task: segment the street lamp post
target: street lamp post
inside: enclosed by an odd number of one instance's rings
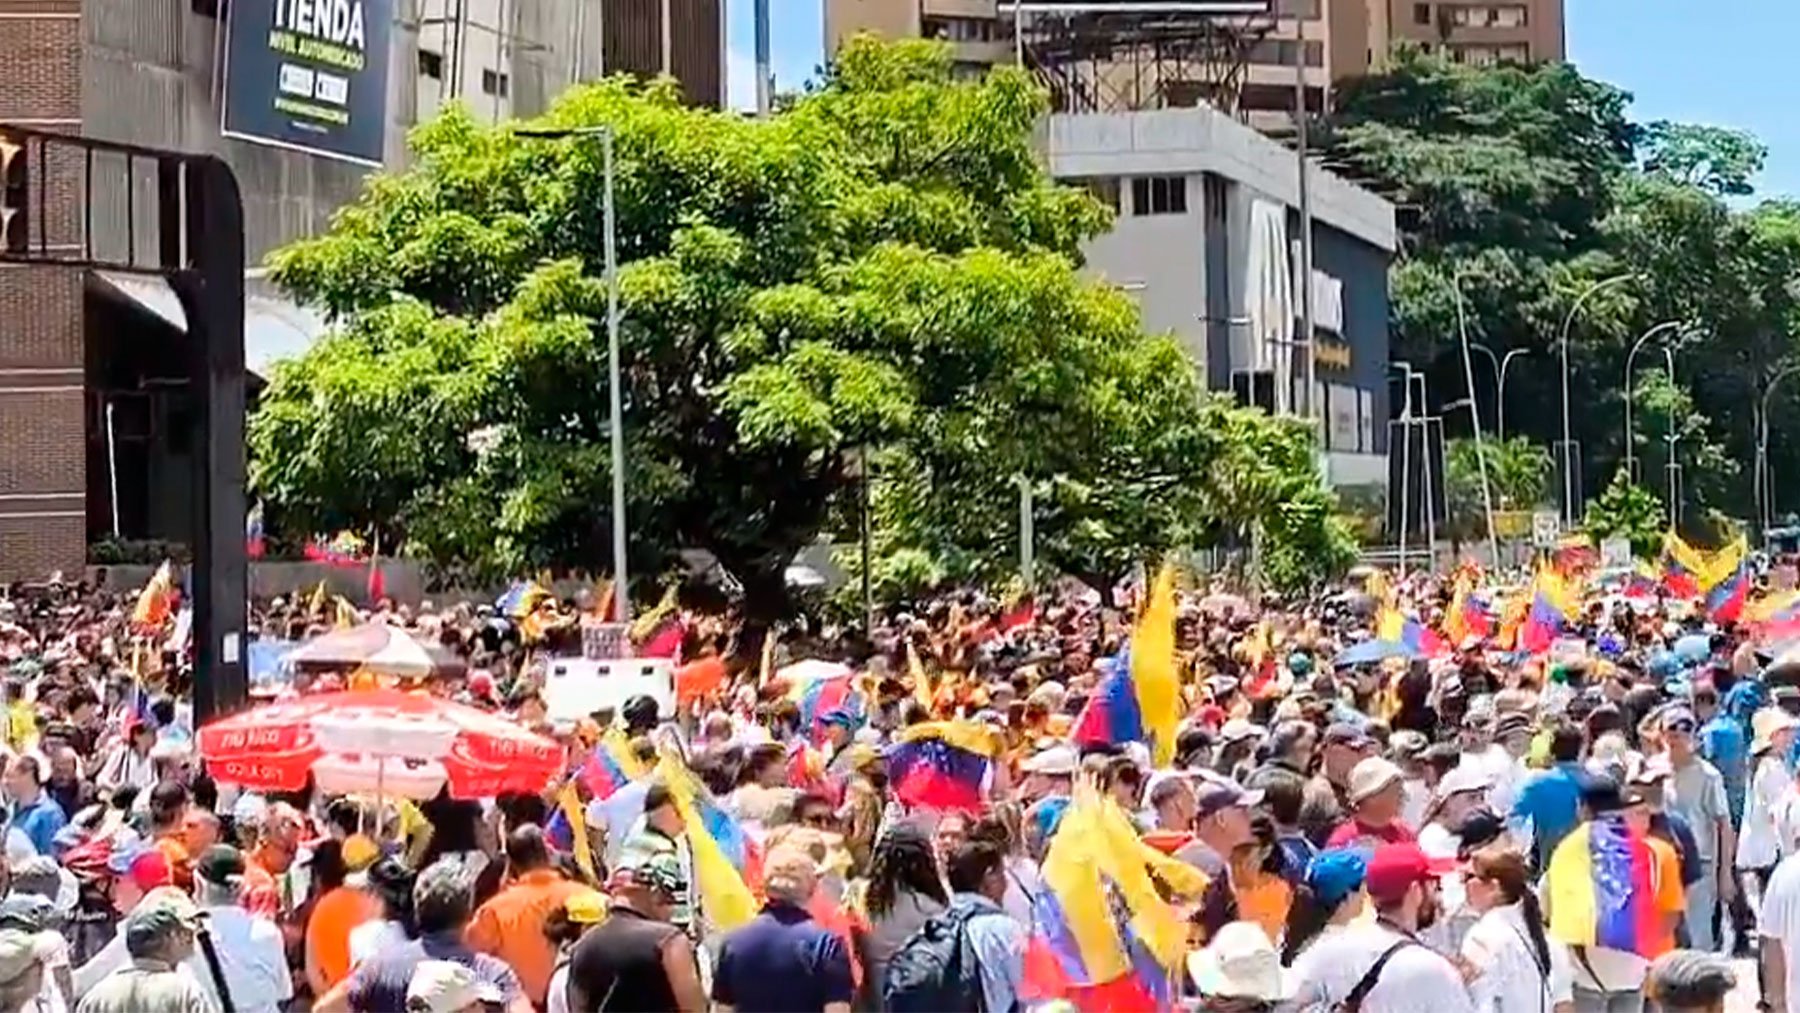
[[[1471,348],[1487,356],[1494,370],[1496,381],[1496,393],[1497,407],[1496,430],[1497,439],[1502,442],[1506,440],[1504,421],[1505,404],[1504,391],[1507,372],[1514,357],[1529,355],[1530,349],[1512,349],[1506,352],[1504,356],[1497,357],[1493,350],[1479,343],[1471,343]]]
[[[1669,504],[1669,516],[1670,530],[1675,530],[1678,525],[1680,513],[1679,491],[1680,477],[1680,465],[1677,458],[1678,429],[1672,414],[1666,436],[1667,444],[1667,473]],[[1663,349],[1666,365],[1668,383],[1671,391],[1675,390],[1675,368],[1673,350],[1664,344]]]
[[[1764,388],[1759,404],[1755,483],[1759,526],[1765,530],[1773,523],[1773,492],[1772,473],[1768,463],[1768,455],[1770,399],[1780,381],[1788,376],[1800,371],[1800,364],[1790,364],[1773,375]]]
[[[1449,282],[1455,301],[1472,428],[1482,492],[1487,539],[1490,551],[1490,565],[1497,567],[1500,560],[1494,526],[1493,502],[1486,463],[1472,363],[1471,346],[1468,335],[1464,305],[1458,280],[1453,277]]]
[[[616,616],[618,623],[630,623],[631,615],[627,554],[627,518],[625,504],[625,471],[621,372],[619,291],[616,234],[614,131],[609,125],[557,130],[518,130],[517,136],[547,139],[584,138],[599,137],[602,143],[603,161],[603,220],[605,276],[607,295],[607,319],[612,511],[613,515],[613,557]]]
[[[1635,274],[1625,273],[1589,284],[1572,305],[1562,324],[1559,336],[1561,364],[1561,411],[1563,467],[1563,510],[1565,524],[1572,526],[1575,521],[1575,498],[1577,489],[1575,481],[1569,393],[1570,372],[1568,334],[1574,318],[1586,301],[1603,289],[1636,278]]]
[[[1635,356],[1644,344],[1660,333],[1680,326],[1680,321],[1666,321],[1650,327],[1638,338],[1629,351],[1625,365],[1624,386],[1624,418],[1625,462],[1627,474],[1632,482],[1636,482],[1635,461],[1635,448],[1632,419],[1633,411],[1633,377],[1632,367]]]
[[[1420,411],[1424,410],[1427,400],[1424,374],[1417,371],[1406,360],[1392,360],[1389,368],[1402,372],[1405,384],[1401,418],[1402,458],[1397,570],[1400,577],[1404,579],[1408,555],[1407,544],[1410,516],[1410,468],[1411,430],[1415,423],[1413,393],[1415,380],[1418,386]],[[1428,567],[1435,549],[1435,517],[1432,509],[1429,440],[1421,438],[1421,449],[1425,456],[1422,507],[1425,511]],[[1424,434],[1425,419],[1421,415],[1416,421]],[[1389,454],[1393,452],[1390,442]]]

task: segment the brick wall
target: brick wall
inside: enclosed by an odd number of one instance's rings
[[[56,568],[77,573],[85,554],[85,444],[81,274],[73,269],[0,266],[0,579],[41,576]],[[46,129],[78,130],[80,119],[81,22],[79,0],[0,0],[0,66],[7,69],[6,87],[0,89],[0,120]],[[75,188],[65,182],[47,189],[45,217],[52,224],[50,243],[68,243],[75,218]]]

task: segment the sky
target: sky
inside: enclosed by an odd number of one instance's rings
[[[1635,96],[1631,114],[1639,123],[1665,119],[1734,127],[1755,133],[1770,149],[1766,170],[1758,182],[1760,195],[1800,195],[1800,117],[1791,113],[1800,102],[1800,54],[1793,45],[1800,36],[1800,1],[1780,0],[1565,0],[1569,56],[1585,74],[1617,85]],[[810,77],[823,58],[822,0],[771,0],[773,65],[778,90],[794,89]],[[746,109],[754,104],[752,0],[727,0],[729,25],[728,73],[732,105]]]

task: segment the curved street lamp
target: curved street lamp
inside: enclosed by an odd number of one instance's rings
[[[1645,331],[1632,346],[1626,359],[1624,377],[1624,419],[1625,461],[1627,474],[1631,481],[1636,482],[1635,461],[1635,449],[1632,420],[1633,406],[1633,361],[1643,345],[1658,334],[1681,327],[1681,321],[1666,321],[1655,325]]]
[[[1574,481],[1569,386],[1570,375],[1568,334],[1574,318],[1589,298],[1606,288],[1636,278],[1637,274],[1629,272],[1591,283],[1582,291],[1566,315],[1559,334],[1561,366],[1561,400],[1563,484],[1563,511],[1565,524],[1573,525],[1575,518],[1575,485]]]
[[[1756,452],[1756,472],[1754,485],[1756,492],[1759,524],[1765,531],[1773,519],[1773,485],[1768,462],[1767,451],[1770,432],[1769,419],[1769,405],[1770,399],[1780,381],[1788,376],[1800,371],[1800,362],[1786,366],[1773,375],[1765,387],[1761,397],[1758,421],[1759,430]]]

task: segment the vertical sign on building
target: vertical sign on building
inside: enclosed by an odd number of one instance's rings
[[[227,136],[373,166],[383,164],[392,0],[234,0],[229,4],[222,132]]]

